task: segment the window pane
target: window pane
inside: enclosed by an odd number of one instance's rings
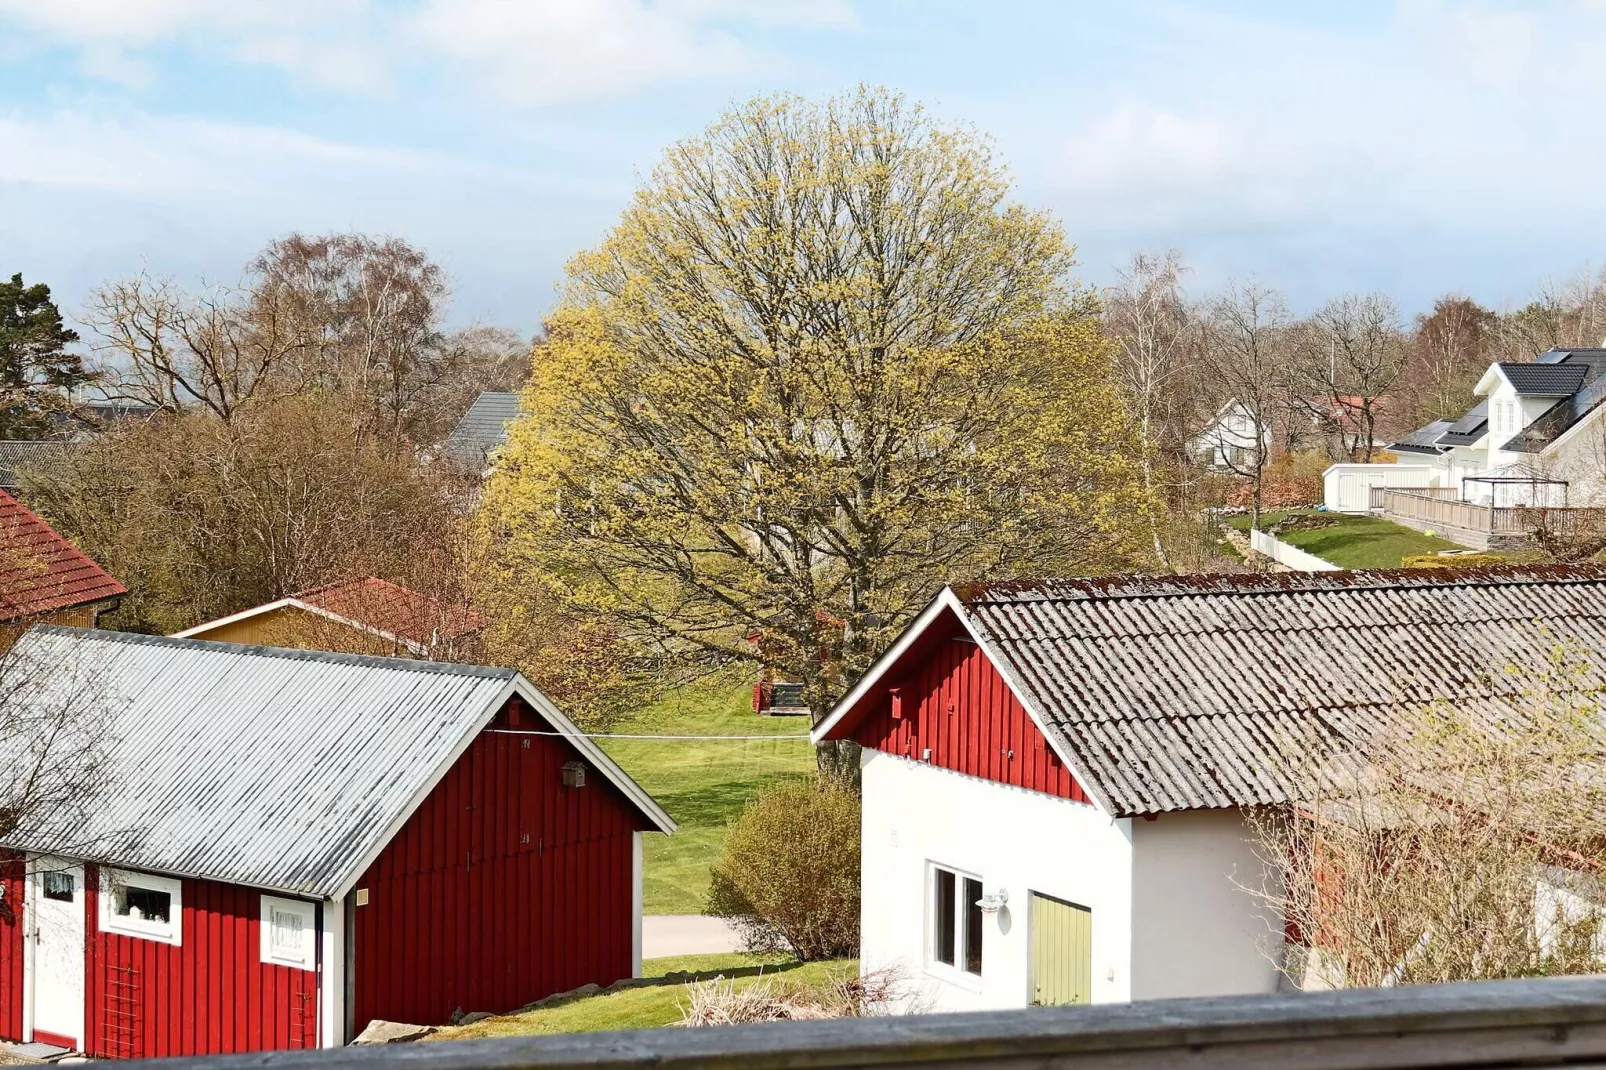
[[[125,884],[118,892],[116,899],[116,913],[125,917],[165,923],[170,920],[171,898],[170,893]]]
[[[935,887],[935,910],[933,939],[934,957],[937,961],[951,965],[955,965],[956,901],[956,878],[952,872],[939,869],[934,871]]]
[[[46,899],[69,902],[73,901],[74,897],[75,885],[73,874],[64,872],[44,872],[43,877],[43,894]]]
[[[982,898],[982,884],[978,880],[966,878],[963,883],[964,895],[963,899],[965,912],[964,957],[964,970],[980,976],[982,969],[983,913],[978,901]]]
[[[271,913],[272,921],[271,939],[274,948],[297,952],[302,948],[303,916],[298,912],[273,909]]]

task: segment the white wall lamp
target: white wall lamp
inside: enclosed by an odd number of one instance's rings
[[[1008,894],[1007,889],[1000,888],[983,896],[976,905],[980,907],[984,915],[995,916],[1008,902]]]

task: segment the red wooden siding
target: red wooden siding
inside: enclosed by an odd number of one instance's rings
[[[317,974],[309,971],[261,962],[261,893],[240,886],[188,879],[182,881],[182,929],[180,946],[98,930],[99,875],[92,866],[86,868],[86,1043],[92,1056],[138,1058],[316,1047],[317,1043]]]
[[[929,747],[931,765],[1082,802],[1090,801],[987,657],[974,642],[952,638],[916,654],[886,689],[865,698],[872,706],[851,734],[862,746],[918,760]]]
[[[367,891],[368,904],[355,906],[354,1027],[359,1031],[373,1018],[428,1024],[444,1023],[456,1010],[502,1012],[584,983],[608,984],[632,972],[632,837],[644,819],[591,767],[584,788],[567,789],[561,786],[561,764],[578,756],[566,743],[548,736],[491,731],[480,736],[423,803],[356,886]]]
[[[20,854],[13,852],[0,852],[0,932],[0,1039],[21,1040],[23,1024],[24,946],[23,906],[25,899],[25,862]]]

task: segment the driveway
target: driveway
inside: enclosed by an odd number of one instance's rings
[[[740,949],[739,935],[722,919],[700,915],[647,915],[642,918],[642,957],[648,959],[676,956],[730,953]]]

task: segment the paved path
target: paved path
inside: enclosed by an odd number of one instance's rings
[[[644,959],[688,955],[729,953],[740,949],[739,937],[723,919],[698,915],[647,915],[642,918],[642,955]]]

